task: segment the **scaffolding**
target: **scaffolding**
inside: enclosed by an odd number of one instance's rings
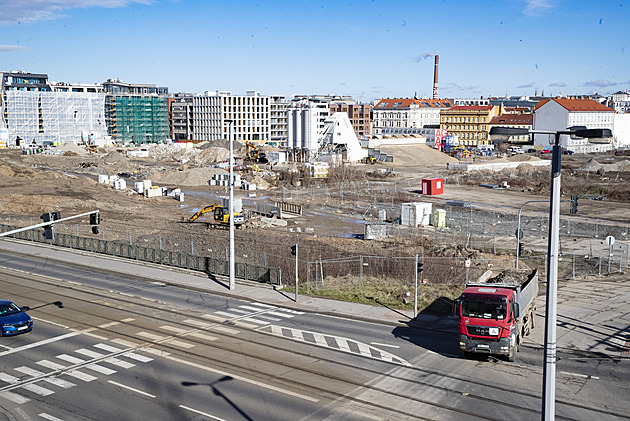
[[[166,142],[169,137],[168,102],[167,97],[122,95],[118,96],[108,95],[105,104],[105,110],[108,132],[118,143],[129,144],[155,143]]]
[[[104,113],[105,94],[97,93],[55,92],[8,90],[2,92],[2,114],[8,133],[8,146],[20,146],[26,144],[35,144],[42,145],[46,143],[55,144],[66,142],[80,143],[88,143],[88,140],[103,139],[107,134]]]

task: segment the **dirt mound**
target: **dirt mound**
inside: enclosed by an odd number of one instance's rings
[[[204,167],[200,168],[194,168],[178,171],[170,171],[157,174],[153,174],[150,178],[154,184],[158,185],[181,186],[199,186],[208,185],[208,180],[212,179],[212,175],[219,173],[225,173],[225,171],[221,169],[209,167]]]
[[[103,163],[107,165],[111,165],[118,164],[126,160],[125,156],[124,156],[120,153],[116,151],[112,151],[107,154],[103,159]]]
[[[506,159],[511,162],[523,162],[540,161],[540,158],[531,155],[525,154],[519,154],[511,156]]]
[[[589,171],[596,171],[601,168],[603,164],[601,164],[597,161],[594,159],[590,159],[590,160],[579,168],[580,170]]]
[[[374,148],[383,153],[394,157],[393,166],[397,167],[400,166],[429,166],[438,165],[443,166],[447,163],[452,164],[456,164],[460,161],[452,157],[425,145],[384,145]],[[383,165],[390,165],[388,162]]]
[[[72,142],[65,142],[56,149],[63,152],[73,152],[80,155],[85,154],[89,153],[88,152],[85,148],[79,146]]]

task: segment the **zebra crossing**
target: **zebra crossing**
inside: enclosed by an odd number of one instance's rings
[[[121,369],[129,369],[135,367],[137,363],[149,363],[153,358],[135,351],[117,347],[103,343],[98,343],[92,346],[100,351],[83,347],[72,352],[81,356],[62,354],[56,355],[52,361],[46,359],[33,362],[39,367],[20,366],[13,369],[19,376],[4,372],[0,372],[0,397],[4,398],[18,404],[22,404],[31,400],[27,397],[15,392],[21,389],[42,396],[48,396],[54,393],[59,389],[67,390],[77,386],[77,381],[86,382],[97,380],[97,375],[111,376]],[[143,351],[150,354],[152,350],[148,349]],[[51,370],[45,373],[42,369]],[[66,376],[72,380],[66,380]]]
[[[216,311],[211,314],[204,314],[203,317],[223,323],[229,323],[235,326],[255,330],[273,335],[332,349],[405,366],[412,366],[407,361],[390,353],[358,341],[350,339],[292,328],[278,326],[273,322],[280,322],[305,313],[302,312],[259,303],[250,303],[225,310]],[[240,333],[232,330],[232,334]]]

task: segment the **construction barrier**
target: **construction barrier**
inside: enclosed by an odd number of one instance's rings
[[[101,239],[56,233],[53,240],[45,240],[43,230],[32,229],[11,235],[13,238],[97,253],[180,268],[221,276],[229,276],[229,264],[227,260],[188,254],[175,251],[157,249]],[[281,272],[280,268],[262,266],[241,262],[235,262],[235,278],[281,286]],[[0,223],[0,232],[5,232],[20,228]]]

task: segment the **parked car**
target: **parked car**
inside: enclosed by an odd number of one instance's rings
[[[29,309],[27,308],[18,306],[13,302],[5,300],[0,300],[0,335],[4,336],[8,336],[23,333],[30,332],[33,326],[33,322],[30,316],[24,311]]]
[[[567,155],[571,155],[574,154],[574,151],[565,149],[563,152],[563,154]]]
[[[544,149],[540,152],[543,154],[545,154],[552,153],[552,149]]]

